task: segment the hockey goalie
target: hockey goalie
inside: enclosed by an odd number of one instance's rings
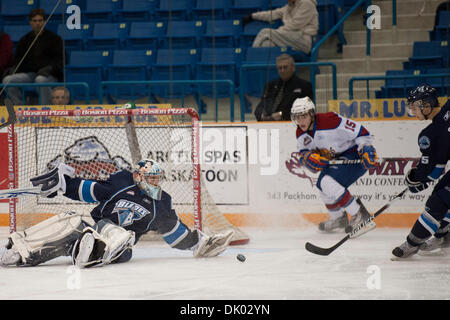
[[[126,170],[119,171],[111,175],[107,181],[85,180],[74,176],[74,169],[64,163],[47,173],[31,179],[32,186],[40,186],[40,196],[52,198],[60,191],[68,198],[89,203],[99,203],[90,213],[92,220],[84,219],[82,214],[73,211],[60,214],[20,232],[10,234],[5,251],[0,260],[1,266],[34,266],[61,256],[71,256],[73,265],[83,268],[130,261],[132,254],[132,248],[142,235],[150,231],[158,231],[170,247],[183,250],[192,250],[194,257],[214,257],[225,251],[234,233],[233,229],[222,234],[207,235],[199,230],[190,230],[179,218],[176,212],[172,209],[171,196],[159,187],[159,182],[162,172],[158,163],[151,159],[143,159],[134,167],[133,172]]]

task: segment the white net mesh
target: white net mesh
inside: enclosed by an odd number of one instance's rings
[[[46,172],[62,161],[76,169],[76,175],[85,179],[106,180],[111,173],[123,169],[131,170],[133,162],[132,152],[137,150],[130,147],[125,126],[128,116],[119,115],[112,110],[106,115],[107,110],[92,112],[88,116],[72,115],[80,113],[68,110],[61,116],[53,116],[49,113],[22,112],[18,114],[19,120],[14,126],[14,139],[11,144],[15,157],[13,161],[15,173],[15,188],[30,187],[30,178]],[[214,233],[231,228],[235,230],[234,244],[248,242],[248,236],[229,222],[221,213],[207,190],[203,180],[199,177],[201,189],[201,204],[196,203],[194,153],[199,151],[192,139],[198,134],[187,109],[167,109],[169,114],[157,114],[161,110],[148,111],[141,114],[139,110],[134,110],[134,127],[138,143],[137,147],[142,157],[155,159],[161,166],[164,172],[161,182],[162,188],[172,196],[174,208],[180,217],[189,227],[200,226],[205,233]],[[15,214],[14,227],[18,230],[22,230],[54,215],[70,210],[81,212],[87,216],[95,205],[77,202],[60,195],[50,199],[32,196],[15,199],[11,211]],[[196,207],[201,213],[201,219],[195,217]]]

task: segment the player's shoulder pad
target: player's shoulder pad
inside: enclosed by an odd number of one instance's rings
[[[334,129],[338,127],[342,121],[342,119],[337,113],[333,112],[328,112],[326,113],[320,113],[316,114],[316,130],[329,130]]]

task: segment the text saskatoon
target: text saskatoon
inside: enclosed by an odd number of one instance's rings
[[[209,318],[213,316],[213,314],[236,315],[270,315],[270,305],[251,305],[253,304],[245,305],[241,304],[233,305],[226,304],[221,307],[213,307],[211,306],[207,307],[201,306],[197,306],[188,304],[180,308],[180,315],[200,315],[205,316]]]

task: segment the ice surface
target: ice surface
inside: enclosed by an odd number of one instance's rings
[[[351,239],[327,257],[315,255],[304,250],[305,242],[309,241],[319,246],[329,247],[343,237],[343,233],[325,234],[318,233],[315,228],[310,227],[296,230],[243,229],[251,235],[251,242],[245,246],[232,247],[220,256],[213,258],[194,259],[191,252],[172,249],[162,242],[139,242],[134,251],[133,259],[127,263],[80,270],[71,266],[69,257],[62,257],[36,267],[16,267],[0,268],[0,300],[17,299],[109,299],[194,300],[242,300],[365,299],[450,299],[450,253],[430,256],[416,256],[404,261],[391,261],[391,250],[403,242],[409,230],[405,229],[376,229],[356,239]],[[2,244],[0,255],[4,250],[3,246],[7,237],[7,228],[0,228]],[[235,258],[239,252],[248,258],[242,263]]]

